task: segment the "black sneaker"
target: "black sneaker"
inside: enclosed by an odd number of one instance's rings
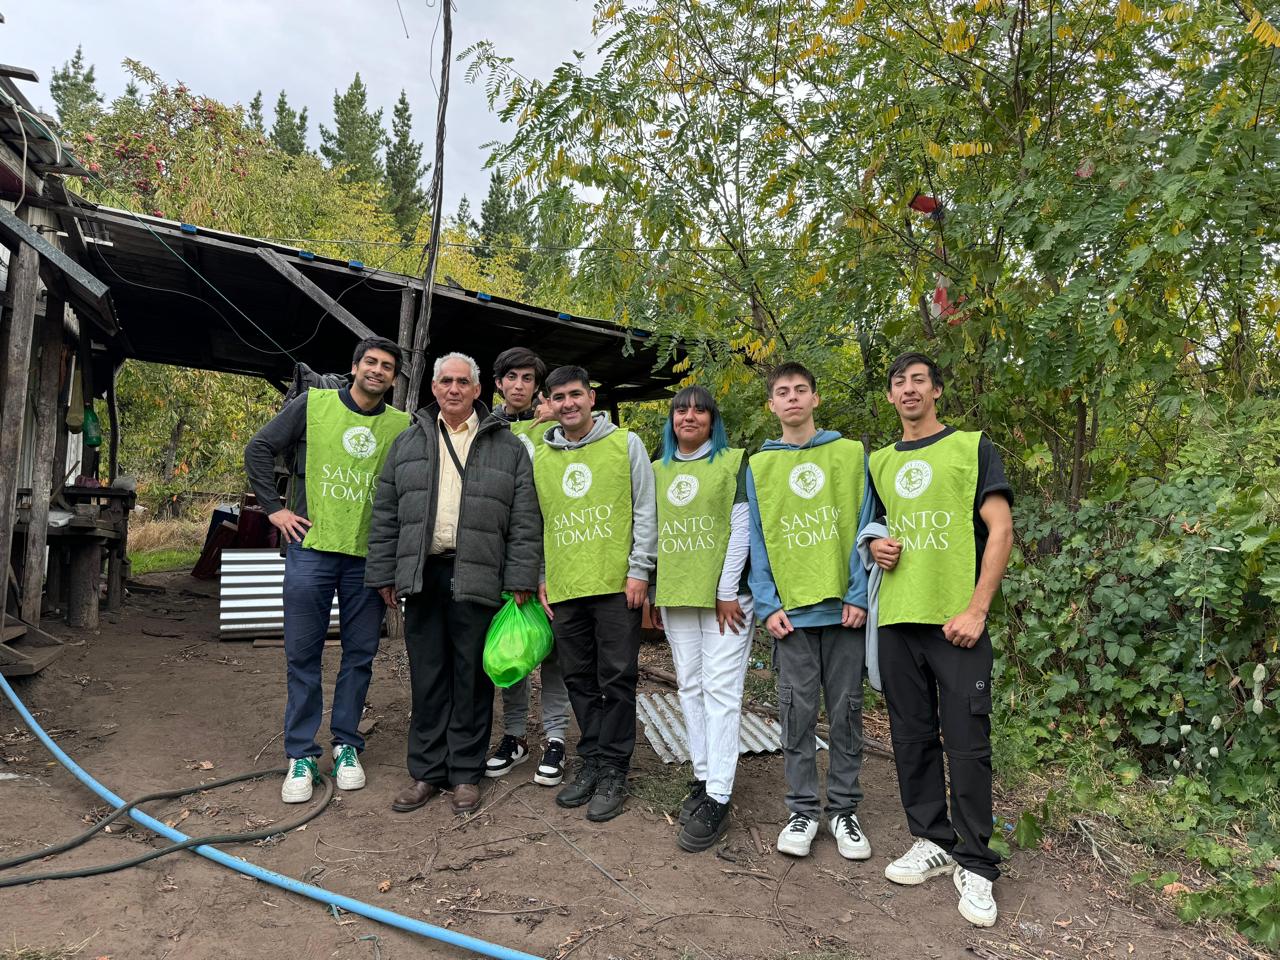
[[[534,782],[546,786],[556,786],[562,782],[564,773],[565,751],[565,744],[563,740],[550,738],[544,751],[542,758],[535,771],[533,778]]]
[[[595,792],[590,801],[587,816],[588,820],[598,822],[610,820],[623,812],[627,790],[627,776],[626,771],[611,767],[606,767],[601,770]]]
[[[682,849],[691,852],[699,852],[711,848],[724,835],[728,828],[730,807],[728,803],[723,804],[708,796],[704,796],[703,800],[678,835],[677,842]]]
[[[685,825],[701,804],[706,795],[706,781],[694,779],[689,781],[689,792],[682,804],[678,820],[680,825]]]
[[[589,802],[594,795],[601,773],[598,762],[592,759],[582,759],[574,779],[569,785],[560,790],[556,797],[557,805],[567,808],[576,808]]]
[[[489,778],[497,778],[503,776],[515,766],[527,760],[529,756],[529,752],[526,739],[509,735],[504,735],[492,756],[486,761],[485,776]]]

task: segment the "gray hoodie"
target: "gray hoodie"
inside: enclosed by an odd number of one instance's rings
[[[632,531],[633,541],[628,563],[628,578],[652,581],[656,565],[657,531],[655,484],[649,458],[643,442],[636,433],[632,432],[628,435],[628,454],[632,492]],[[549,427],[543,441],[550,447],[563,450],[578,449],[605,437],[618,429],[603,411],[593,412],[593,426],[582,440],[574,442],[567,439],[558,424]]]

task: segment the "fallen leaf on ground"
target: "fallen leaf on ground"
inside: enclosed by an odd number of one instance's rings
[[[1172,882],[1162,887],[1162,892],[1167,896],[1173,897],[1190,892],[1190,888],[1181,882]]]
[[[390,891],[392,884],[390,880],[385,879],[378,884],[378,891],[381,893],[386,893]]]

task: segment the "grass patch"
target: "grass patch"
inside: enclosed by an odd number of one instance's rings
[[[662,764],[654,769],[632,772],[628,784],[629,795],[645,804],[657,813],[676,814],[688,793],[688,784],[693,775],[691,763],[677,764]]]
[[[0,960],[71,960],[80,955],[90,940],[87,939],[78,944],[69,946],[48,948],[24,947],[19,947],[15,944],[12,948],[0,949]]]
[[[137,552],[130,551],[131,573],[135,576],[144,574],[193,568],[200,555],[200,548],[163,548]]]
[[[176,550],[180,549],[197,550],[202,549],[208,528],[208,520],[170,519],[172,520],[149,520],[144,522],[131,524],[129,532],[129,545],[130,553],[142,553],[165,549]]]

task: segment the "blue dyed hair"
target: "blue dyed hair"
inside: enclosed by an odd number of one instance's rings
[[[673,428],[673,419],[675,411],[692,407],[711,414],[711,447],[709,460],[713,460],[721,452],[728,448],[727,433],[718,407],[710,392],[706,388],[699,385],[691,385],[680,390],[671,400],[669,411],[663,430],[662,461],[664,465],[669,464],[678,449],[678,445]]]

